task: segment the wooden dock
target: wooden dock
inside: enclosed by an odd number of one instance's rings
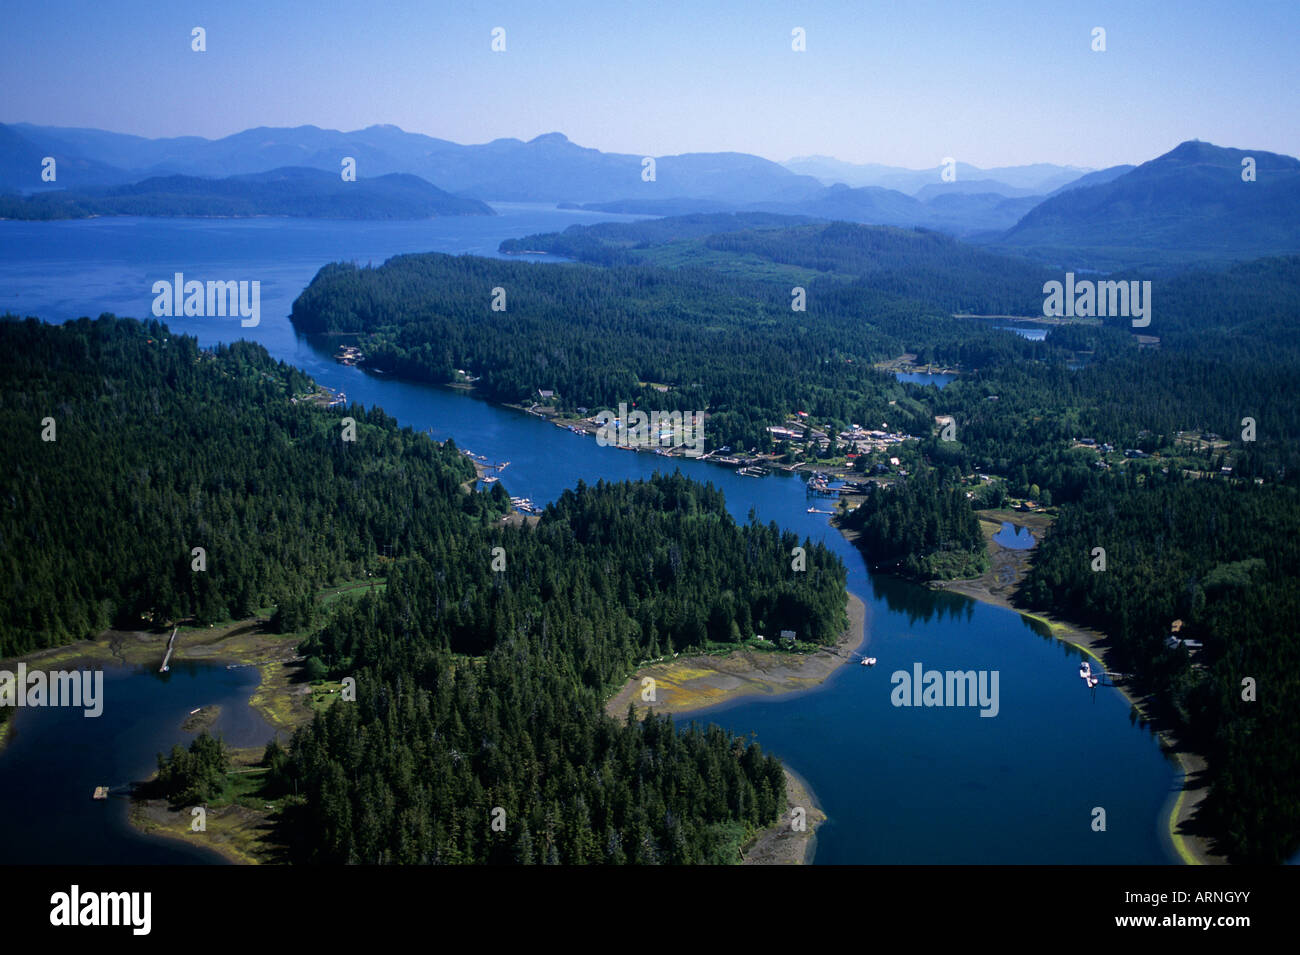
[[[167,648],[163,663],[159,672],[167,672],[169,669],[169,661],[173,651],[178,630],[178,626],[175,626],[168,642]]]

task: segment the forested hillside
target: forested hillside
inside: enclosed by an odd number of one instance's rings
[[[1300,505],[1294,489],[1178,478],[1176,471],[1169,479],[1153,474],[1142,487],[1111,479],[1063,509],[1038,551],[1020,595],[1027,606],[1064,613],[1105,630],[1113,644],[1112,666],[1135,675],[1137,687],[1154,692],[1188,739],[1209,761],[1212,786],[1203,811],[1234,861],[1281,862],[1300,841],[1300,747],[1292,727],[1300,706],[1300,641],[1295,632],[1300,613]],[[1178,636],[1202,643],[1200,648],[1167,645],[1173,620],[1183,620]],[[1097,547],[1104,549],[1105,571],[1095,570]],[[1254,687],[1247,700],[1246,680]]]
[[[1209,760],[1212,791],[1202,818],[1233,858],[1274,861],[1300,841],[1297,753],[1282,729],[1300,709],[1292,622],[1300,602],[1291,550],[1300,522],[1295,490],[1300,468],[1300,257],[1266,259],[1221,269],[1161,275],[1118,274],[1116,280],[1152,281],[1150,324],[1135,330],[1127,316],[1048,326],[1046,340],[1032,343],[952,311],[1042,315],[1044,273],[1030,265],[1012,265],[937,236],[836,224],[757,222],[726,215],[596,227],[519,241],[518,249],[546,249],[605,265],[538,267],[442,257],[400,258],[377,270],[327,268],[294,307],[301,328],[363,332],[383,368],[428,375],[432,356],[485,377],[488,395],[517,400],[533,388],[556,388],[568,405],[613,406],[620,400],[707,408],[712,441],[767,447],[760,429],[802,409],[829,429],[880,421],[919,436],[909,475],[874,493],[847,519],[869,560],[918,577],[968,575],[982,568],[983,545],[967,492],[977,471],[994,477],[994,497],[1010,494],[1066,507],[1036,557],[1022,596],[1028,605],[1079,617],[1114,636],[1117,663]],[[904,352],[962,369],[944,390],[899,385],[865,365]],[[1205,645],[1195,655],[1165,648],[1169,625],[1179,617]],[[490,287],[507,287],[513,314],[488,311]],[[807,312],[790,313],[788,296],[794,283],[807,287]],[[1109,572],[1090,571],[1091,548],[1107,545]],[[1259,703],[1241,701],[1241,678],[1259,681]],[[933,421],[952,416],[952,440],[942,440]],[[641,382],[670,384],[663,397]],[[482,316],[457,323],[456,311]]]
[[[315,388],[305,376],[245,342],[207,352],[161,325],[104,317],[56,327],[29,320],[0,322],[0,344],[23,359],[5,365],[0,423],[15,460],[0,486],[5,654],[87,636],[112,622],[135,627],[192,614],[198,621],[220,619],[279,601],[278,616],[321,583],[372,571],[386,574],[386,589],[336,604],[302,644],[309,668],[357,679],[357,699],[331,708],[271,758],[271,782],[294,794],[281,831],[294,859],[324,862],[734,862],[743,841],[786,808],[781,764],[715,727],[678,732],[667,717],[620,723],[603,714],[604,699],[642,659],[712,644],[733,645],[760,633],[794,629],[801,644],[831,643],[845,628],[845,567],[828,549],[769,525],[735,523],[718,491],[675,474],[633,484],[580,485],[549,506],[535,527],[503,526],[504,489],[481,495],[462,489],[473,469],[450,442],[440,445],[395,424],[379,410],[347,409],[358,425],[355,443],[341,440],[342,412],[293,400]],[[164,763],[163,789],[177,792],[215,784],[224,760],[216,750],[176,755]],[[191,546],[206,548],[207,570],[192,570]],[[794,546],[805,547],[805,570],[790,569]],[[54,441],[41,441],[46,416],[55,418]]]
[[[865,226],[844,222],[815,222],[802,217],[752,213],[683,216],[643,222],[572,226],[563,232],[531,236],[501,242],[501,252],[543,251],[598,265],[635,265],[696,266],[772,279],[835,278],[852,282],[859,291],[912,298],[948,312],[1042,314],[1042,283],[1055,276],[1042,266],[1020,259],[992,253],[929,230]]]
[[[49,328],[33,320],[0,322],[0,346],[9,357],[0,376],[0,433],[10,456],[0,483],[0,655],[11,655],[87,637],[111,625],[130,628],[192,616],[199,623],[235,617],[376,567],[381,544],[403,553],[425,549],[463,520],[480,520],[505,510],[488,497],[451,494],[474,470],[457,450],[396,426],[381,410],[356,407],[326,411],[292,399],[315,390],[308,377],[271,359],[261,347],[241,342],[202,352],[191,338],[170,334],[163,324],[106,318]],[[341,419],[355,417],[357,442],[342,441]],[[193,570],[195,547],[205,548],[206,570]],[[53,441],[42,440],[46,417],[53,419]]]
[[[912,350],[931,360],[986,365],[1035,354],[1035,344],[946,315],[942,309],[900,294],[910,281],[924,283],[929,244],[947,249],[952,240],[900,238],[909,279],[818,277],[817,267],[835,265],[828,250],[795,265],[772,263],[777,278],[765,267],[553,266],[431,254],[395,257],[377,269],[341,264],[324,267],[293,305],[294,326],[307,333],[355,333],[369,366],[414,380],[451,382],[458,368],[479,379],[474,386],[486,398],[509,403],[534,401],[539,390],[555,391],[562,408],[617,408],[620,402],[662,410],[708,411],[707,446],[771,447],[767,428],[797,411],[842,422],[890,420],[905,428],[924,428],[928,416],[890,406],[905,390],[871,363]],[[964,303],[977,308],[1006,306],[1006,296],[1027,294],[991,272]],[[850,226],[826,239],[831,250],[855,245],[863,228]],[[807,311],[791,311],[794,283],[807,282]],[[505,290],[505,311],[491,310],[494,287]],[[806,235],[785,236],[789,249],[802,245]],[[871,244],[846,256],[871,257]]]
[[[550,389],[563,409],[637,407],[708,411],[706,446],[773,447],[767,428],[800,411],[838,430],[852,423],[885,422],[895,429],[928,436],[934,415],[954,415],[957,440],[932,447],[939,462],[991,471],[1049,489],[1057,500],[1075,499],[1095,476],[1092,457],[1071,446],[1077,436],[1148,451],[1172,443],[1174,432],[1200,429],[1226,436],[1240,434],[1245,416],[1256,420],[1256,440],[1232,448],[1240,474],[1286,481],[1300,473],[1300,406],[1294,385],[1300,362],[1300,258],[1279,258],[1153,279],[1151,325],[1141,330],[1159,339],[1159,347],[1140,347],[1128,318],[1050,327],[1046,341],[1026,341],[983,320],[953,318],[952,311],[1042,315],[1044,277],[1063,277],[935,235],[843,224],[736,229],[757,224],[742,216],[721,215],[595,227],[551,237],[559,251],[622,264],[551,266],[436,255],[396,257],[378,269],[327,265],[294,304],[293,321],[304,332],[356,332],[370,366],[419,380],[453,382],[459,368],[480,379],[474,387],[491,400],[526,403]],[[942,392],[900,385],[870,364],[903,354],[962,369],[963,374]],[[791,287],[800,282],[806,290],[806,312],[791,311]],[[492,288],[506,292],[506,311],[491,311]],[[520,246],[546,245],[547,237],[529,237]],[[700,239],[699,229],[731,230]]]
[[[886,567],[923,580],[973,576],[987,568],[985,544],[978,521],[962,489],[956,485],[955,476],[928,470],[892,486],[878,488],[840,522],[840,526],[860,534],[858,545],[873,565]]]
[[[800,541],[770,525],[735,526],[716,491],[674,475],[642,483],[578,487],[548,508],[536,529],[492,530],[444,554],[401,563],[384,593],[345,608],[302,649],[358,679],[358,706],[334,708],[295,738],[284,778],[307,797],[290,825],[292,851],[303,860],[343,862],[734,862],[742,833],[771,821],[785,806],[780,765],[713,728],[677,734],[669,717],[620,726],[602,714],[601,703],[637,660],[713,640],[727,643],[788,627],[803,641],[829,642],[844,628],[844,567],[828,550],[808,542],[808,571],[790,572],[790,550]],[[489,546],[503,546],[507,570],[491,572]],[[504,808],[507,832],[494,833],[488,824],[496,807]]]
[[[1029,210],[1013,228],[988,240],[997,247],[1026,250],[1049,261],[1073,262],[1074,267],[1103,269],[1188,263],[1199,260],[1238,260],[1300,251],[1300,159],[1263,150],[1226,148],[1193,139],[1110,180],[1063,191]],[[1249,162],[1250,179],[1242,167]]]
[[[450,215],[494,215],[491,208],[479,200],[454,196],[415,175],[393,174],[345,182],[337,172],[289,167],[256,174],[213,179],[178,175],[149,178],[130,185],[38,193],[30,196],[0,195],[0,218],[48,220],[110,215],[231,217],[270,216],[363,219],[416,219]]]

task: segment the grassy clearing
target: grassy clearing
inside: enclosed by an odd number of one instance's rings
[[[386,581],[378,578],[363,578],[356,580],[350,581],[324,588],[317,593],[317,611],[327,611],[341,599],[358,597],[371,590],[378,595],[386,591]]]
[[[311,682],[307,704],[314,713],[324,712],[341,699],[342,681],[319,680]]]
[[[259,864],[278,861],[284,849],[274,839],[276,817],[292,797],[268,797],[264,792],[267,771],[260,763],[263,753],[258,747],[230,750],[231,765],[220,794],[204,804],[204,831],[196,832],[192,829],[195,819],[190,806],[172,806],[164,799],[135,800],[132,804],[129,817],[133,826],[145,832],[183,840],[212,849],[231,861],[242,864]]]

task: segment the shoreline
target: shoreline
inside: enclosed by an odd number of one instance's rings
[[[253,809],[234,801],[215,807],[205,807],[205,829],[198,835],[191,830],[192,818],[188,806],[173,810],[166,798],[143,798],[133,794],[128,809],[128,824],[139,833],[164,839],[181,841],[191,845],[196,843],[195,835],[203,836],[202,847],[214,853],[229,863],[243,865],[258,865],[275,862],[276,853],[283,848],[269,841],[273,811]],[[256,747],[230,750],[232,774],[248,773],[261,762],[261,751]],[[145,784],[157,779],[156,771]]]
[[[811,865],[815,858],[817,842],[816,831],[828,819],[814,792],[803,777],[783,763],[788,807],[773,825],[764,830],[741,849],[742,865]],[[793,812],[796,808],[804,809],[805,830],[797,831],[792,828]]]
[[[991,539],[1002,519],[1029,528],[1039,540],[1052,519],[1046,515],[996,511],[976,512],[984,528],[991,568],[979,577],[948,581],[936,580],[924,583],[927,588],[963,595],[980,602],[1012,611],[1040,626],[1050,638],[1067,643],[1107,670],[1106,652],[1110,641],[1105,633],[1073,623],[1050,613],[1032,612],[1015,606],[1011,600],[1018,588],[1032,550],[1010,550]],[[1213,851],[1209,837],[1187,831],[1194,815],[1208,793],[1208,787],[1203,781],[1207,766],[1205,758],[1187,749],[1171,729],[1160,725],[1149,716],[1148,697],[1138,697],[1128,685],[1113,686],[1152,729],[1165,756],[1174,762],[1181,776],[1172,806],[1162,811],[1167,817],[1165,828],[1175,854],[1184,865],[1228,865],[1227,857]]]
[[[680,446],[642,445],[608,445],[614,449],[654,455],[676,461],[702,461],[735,472],[748,465],[768,469],[764,477],[769,477],[779,471],[789,474],[827,473],[834,481],[868,480],[870,476],[856,472],[846,463],[832,464],[815,460],[784,464],[776,451],[734,453],[740,463],[726,463],[727,459],[718,457],[716,451],[691,454],[682,451]],[[353,366],[369,374],[383,376],[404,384],[428,386],[453,391],[482,402],[492,407],[513,411],[539,420],[582,437],[595,437],[601,428],[585,417],[534,402],[530,405],[490,398],[480,394],[473,383],[464,381],[432,382],[398,375],[394,372],[360,364]],[[349,332],[329,334],[359,336],[364,333]],[[959,374],[956,370],[934,373]],[[479,474],[480,481],[487,471]]]
[[[312,684],[296,682],[297,636],[262,632],[267,620],[254,616],[208,628],[181,627],[172,664],[183,661],[221,665],[252,666],[259,671],[260,679],[247,698],[247,706],[271,727],[274,739],[310,721],[314,714]],[[170,633],[165,629],[158,632],[109,630],[94,639],[36,651],[0,662],[0,666],[12,666],[21,661],[39,669],[120,666],[158,666]],[[258,864],[273,860],[280,847],[263,840],[272,813],[231,803],[208,811],[206,835],[214,837],[203,844],[229,863]],[[166,800],[141,798],[132,793],[127,812],[128,823],[137,833],[195,844],[188,811],[171,811]],[[232,764],[238,772],[246,772],[261,758],[262,746],[232,750]],[[185,724],[216,720],[220,708],[203,705],[199,714],[191,714],[176,724],[177,734],[194,734]],[[0,752],[11,734],[13,718],[0,725]]]
[[[694,654],[639,667],[606,703],[605,712],[616,720],[625,718],[629,704],[634,705],[639,719],[648,709],[660,714],[697,716],[719,705],[754,696],[776,697],[809,690],[821,684],[849,660],[849,654],[861,648],[867,638],[865,630],[866,607],[861,598],[849,592],[846,607],[848,625],[832,647],[806,654],[738,649],[724,655]],[[647,701],[641,699],[644,678],[654,679],[655,700]]]
[[[846,606],[848,624],[832,648],[805,655],[738,649],[723,656],[698,654],[640,667],[607,703],[604,711],[614,719],[625,719],[629,703],[634,706],[639,719],[648,711],[704,719],[714,708],[743,699],[787,697],[816,689],[850,660],[848,654],[862,649],[868,641],[865,602],[849,591]],[[785,775],[787,808],[776,821],[741,848],[742,865],[811,865],[816,853],[816,830],[828,819],[809,783],[783,759],[781,764]],[[641,700],[642,678],[655,679],[655,702]],[[797,831],[792,828],[794,808],[803,807],[805,830]]]
[[[1170,729],[1156,726],[1147,709],[1147,697],[1138,698],[1128,685],[1113,685],[1128,703],[1153,729],[1163,753],[1174,761],[1181,776],[1173,806],[1168,810],[1167,829],[1174,851],[1184,865],[1227,865],[1227,858],[1213,851],[1207,837],[1184,831],[1208,793],[1206,784],[1198,784],[1198,779],[1208,768],[1203,757],[1185,748]],[[961,587],[973,581],[938,581],[926,586],[960,594],[983,603],[1013,611],[1046,627],[1052,638],[1070,645],[1107,670],[1104,634],[1063,620],[1053,615],[1027,611],[976,587]]]

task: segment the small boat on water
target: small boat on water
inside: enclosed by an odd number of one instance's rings
[[[863,666],[871,667],[877,664],[877,658],[873,657],[864,657],[861,662],[862,667]]]
[[[482,484],[490,484],[498,481],[500,479],[495,476],[487,476],[482,479]]]
[[[92,799],[99,800],[104,800],[108,798],[109,790],[107,786],[95,786],[92,796]]]

